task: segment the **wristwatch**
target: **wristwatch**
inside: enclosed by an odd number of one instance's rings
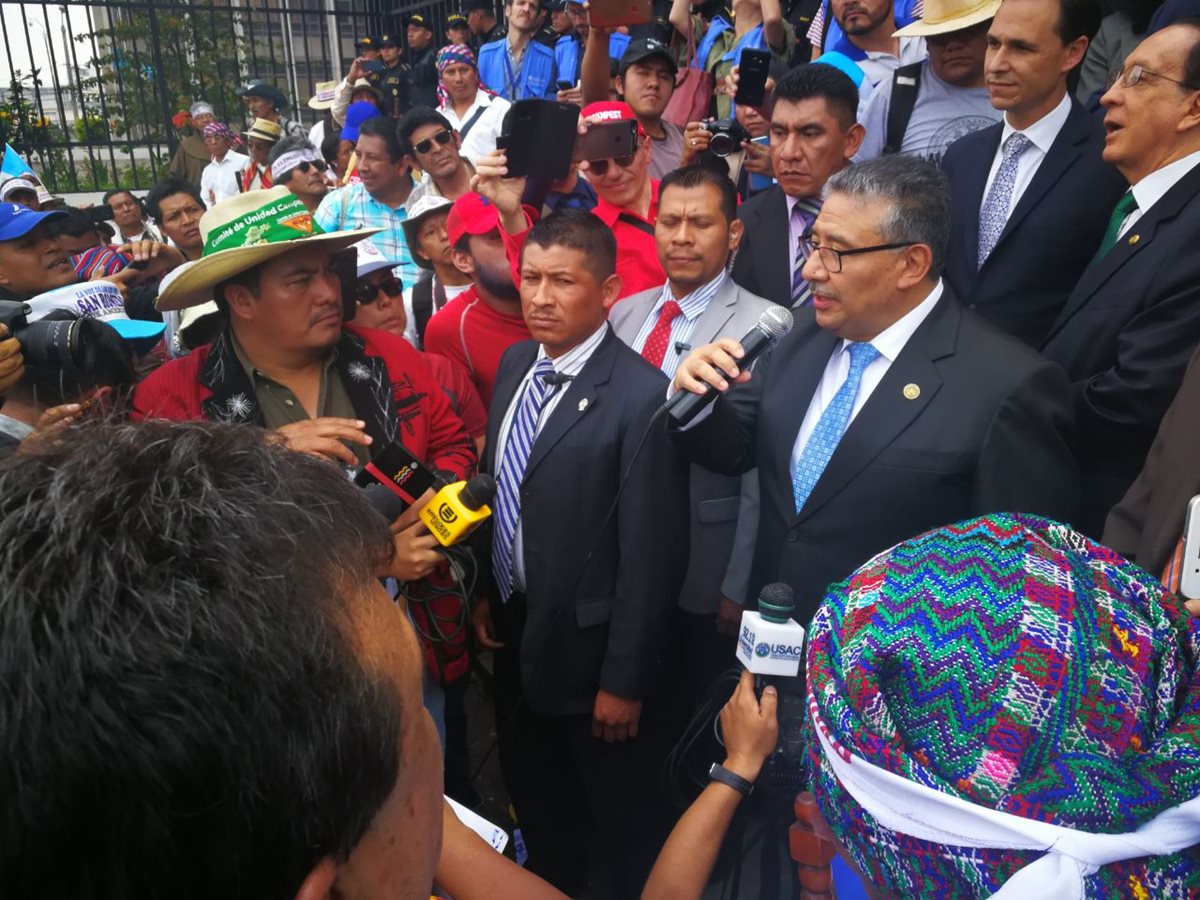
[[[744,796],[749,796],[755,787],[752,782],[733,772],[718,763],[713,762],[709,772],[709,776],[711,780],[727,785],[737,791]]]

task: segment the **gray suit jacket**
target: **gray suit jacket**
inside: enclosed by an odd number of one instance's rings
[[[719,475],[694,464],[691,468],[691,515],[689,564],[679,603],[686,612],[715,615],[720,595],[745,605],[757,531],[759,497],[757,471],[740,477]],[[689,342],[692,349],[725,337],[740,339],[753,327],[762,313],[776,305],[744,289],[729,279],[705,309],[693,330]],[[659,287],[621,299],[610,312],[609,321],[619,339],[631,346],[662,293]]]

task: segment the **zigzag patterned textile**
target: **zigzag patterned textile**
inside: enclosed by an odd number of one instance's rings
[[[1154,577],[1064,525],[1024,515],[993,515],[930,532],[879,555],[829,592],[809,628],[808,689],[833,737],[855,755],[904,778],[996,810],[1092,833],[1125,833],[1200,792],[1200,627]],[[810,781],[822,812],[867,877],[903,897],[986,897],[1041,853],[934,845],[881,827],[840,785],[810,732]],[[1108,865],[1086,880],[1087,896],[1151,898],[1200,897],[1200,853],[1193,851]]]

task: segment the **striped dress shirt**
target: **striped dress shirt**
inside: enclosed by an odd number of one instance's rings
[[[672,378],[681,359],[691,349],[688,345],[696,324],[712,299],[722,288],[729,274],[723,269],[718,276],[692,293],[677,301],[682,312],[673,322],[667,349],[663,357],[661,369],[668,378]],[[640,354],[656,324],[661,310],[665,303],[675,299],[668,281],[663,287],[660,297],[648,314],[631,347]]]

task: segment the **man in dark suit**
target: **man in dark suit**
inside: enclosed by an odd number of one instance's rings
[[[962,309],[939,279],[947,241],[949,196],[945,179],[927,161],[895,155],[856,165],[833,177],[813,232],[814,251],[803,272],[813,286],[813,309],[798,311],[795,329],[748,375],[737,370],[740,344],[725,340],[696,351],[679,367],[674,386],[699,393],[728,390],[730,380],[750,382],[720,399],[678,436],[692,460],[719,472],[736,473],[758,466],[761,506],[752,587],[783,580],[796,590],[798,620],[807,622],[832,582],[845,577],[874,554],[925,530],[983,513],[1016,510],[1070,518],[1077,498],[1077,474],[1068,447],[1071,415],[1067,382],[1058,369]]]
[[[1077,422],[1076,451],[1085,483],[1082,529],[1097,536],[1110,509],[1120,499],[1140,471],[1159,425],[1181,382],[1187,363],[1200,340],[1200,145],[1200,25],[1180,23],[1150,35],[1127,57],[1123,75],[1102,98],[1108,132],[1104,155],[1133,185],[1104,219],[1109,227],[1093,263],[1084,273],[1046,340],[1042,353],[1065,369],[1074,389]]]
[[[1100,20],[1097,6],[1088,0],[1003,0],[990,29],[984,73],[992,105],[1005,111],[1003,122],[958,140],[947,150],[942,164],[951,184],[952,225],[945,280],[950,289],[981,316],[1031,346],[1038,348],[1099,244],[1109,212],[1126,185],[1118,172],[1101,159],[1104,130],[1067,91],[1067,75],[1081,60]]]
[[[737,193],[730,179],[713,169],[698,165],[672,171],[661,182],[656,237],[659,259],[669,279],[664,286],[623,299],[613,307],[608,320],[618,337],[671,378],[691,346],[702,346],[723,337],[742,337],[773,304],[737,286],[727,275],[727,263],[742,237],[742,226],[736,217]],[[687,576],[678,600],[683,625],[680,640],[689,664],[683,667],[689,692],[697,696],[707,694],[716,678],[733,665],[733,639],[741,617],[757,518],[757,477],[749,473],[741,478],[722,476],[692,465],[690,543]],[[749,521],[738,521],[743,511]]]
[[[657,779],[672,727],[658,686],[663,683],[658,663],[669,647],[669,622],[686,564],[687,470],[654,414],[664,402],[668,381],[662,373],[617,339],[605,321],[606,308],[620,295],[613,235],[596,216],[568,209],[537,222],[525,242],[520,271],[523,312],[534,341],[516,344],[504,354],[491,407],[485,468],[497,477],[491,551],[494,588],[491,605],[476,607],[476,632],[483,644],[496,649],[495,680],[502,767],[529,853],[529,868],[573,896],[582,890],[590,838],[601,841],[618,896],[637,897],[672,823]]]
[[[787,72],[775,87],[770,134],[770,155],[778,184],[754,196],[740,207],[738,216],[745,226],[745,239],[732,267],[733,280],[748,291],[783,306],[804,305],[809,299],[809,287],[801,272],[810,250],[804,236],[820,211],[822,191],[829,177],[847,165],[860,147],[864,133],[857,121],[858,90],[847,75],[826,64],[807,64]]]

